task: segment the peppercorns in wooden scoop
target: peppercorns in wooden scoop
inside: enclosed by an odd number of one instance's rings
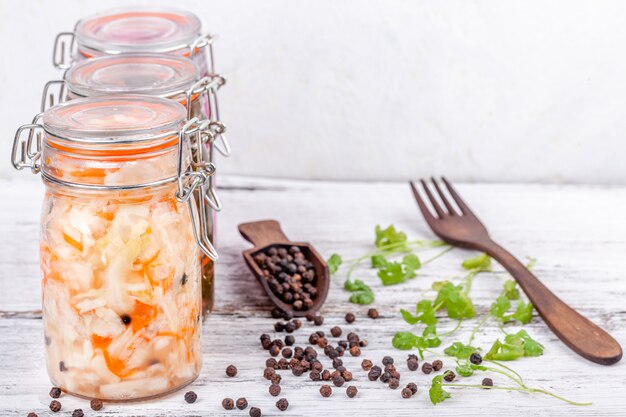
[[[238,229],[244,238],[256,246],[243,252],[243,256],[248,266],[272,301],[278,308],[295,316],[304,316],[318,310],[323,304],[327,296],[329,285],[329,272],[325,261],[310,243],[292,242],[283,233],[278,222],[273,219],[239,224]]]

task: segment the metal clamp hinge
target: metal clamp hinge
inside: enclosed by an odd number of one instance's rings
[[[212,207],[221,209],[221,205],[211,181],[215,171],[215,166],[212,162],[204,160],[201,152],[196,153],[198,159],[194,159],[192,148],[194,146],[201,150],[204,137],[213,135],[209,127],[210,121],[199,122],[198,118],[194,117],[185,124],[179,134],[179,154],[177,178],[178,186],[176,197],[179,202],[188,202],[194,234],[197,243],[203,252],[212,260],[217,260],[218,255],[210,240],[210,219],[207,219],[206,203]],[[192,160],[188,168],[182,169],[186,166],[185,155],[189,155]],[[196,195],[198,199],[198,206],[196,206]]]
[[[43,126],[37,123],[42,114],[38,114],[33,120],[31,124],[24,125],[18,128],[15,135],[12,150],[11,160],[15,169],[20,170],[27,168],[31,169],[32,173],[36,174],[40,172],[41,166],[40,161],[41,157],[42,141]],[[23,134],[28,131],[27,135]]]
[[[54,67],[58,69],[68,69],[72,65],[75,46],[76,44],[75,32],[61,32],[55,37],[52,60]]]

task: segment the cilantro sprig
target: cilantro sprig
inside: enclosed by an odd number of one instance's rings
[[[376,299],[371,287],[365,284],[363,280],[352,279],[353,272],[365,261],[369,260],[372,268],[377,270],[377,275],[384,286],[397,285],[417,277],[417,271],[426,265],[449,251],[453,248],[441,241],[433,240],[417,240],[409,241],[405,232],[397,229],[393,225],[383,228],[378,225],[375,228],[374,250],[360,257],[344,261],[339,254],[333,254],[327,261],[330,273],[335,275],[343,264],[349,264],[344,285],[346,291],[352,292],[348,301],[358,304],[371,304]],[[423,262],[414,251],[431,248],[445,246],[444,250]],[[398,260],[390,259],[401,255],[403,257]]]

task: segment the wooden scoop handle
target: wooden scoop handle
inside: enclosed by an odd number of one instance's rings
[[[271,244],[278,243],[288,243],[289,239],[285,235],[281,229],[279,221],[274,220],[264,220],[239,224],[238,229],[243,237],[257,247],[264,247]]]

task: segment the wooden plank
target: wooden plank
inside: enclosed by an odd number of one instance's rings
[[[292,239],[312,242],[325,257],[335,251],[350,259],[370,250],[374,225],[395,223],[413,238],[432,238],[417,210],[405,183],[347,183],[307,182],[229,177],[220,180],[224,212],[219,215],[218,245],[221,259],[217,266],[216,311],[203,325],[204,366],[200,377],[191,388],[199,394],[199,401],[191,406],[183,401],[181,391],[162,400],[126,405],[107,405],[107,415],[183,416],[227,414],[219,407],[223,396],[246,396],[251,405],[259,405],[267,416],[281,414],[273,405],[276,399],[269,395],[262,374],[267,353],[260,348],[258,336],[265,331],[274,337],[267,299],[244,264],[240,252],[250,246],[236,232],[237,223],[271,217],[280,220],[287,235]],[[626,344],[625,272],[626,219],[622,209],[626,202],[626,188],[493,184],[461,184],[458,188],[497,239],[517,255],[537,257],[536,274],[560,296]],[[394,351],[389,342],[395,330],[409,330],[399,317],[398,308],[408,308],[425,295],[433,281],[461,275],[460,261],[472,253],[456,250],[424,268],[418,278],[400,286],[382,287],[370,269],[363,267],[357,273],[375,288],[381,320],[365,319],[366,308],[347,304],[342,275],[333,278],[325,313],[324,331],[335,325],[354,330],[370,342],[361,358],[345,358],[348,369],[353,370],[360,397],[352,400],[345,397],[345,389],[336,389],[332,399],[323,399],[318,392],[319,383],[285,373],[282,392],[292,405],[284,415],[355,415],[411,415],[436,412],[427,397],[428,376],[406,370],[404,352]],[[22,416],[32,409],[46,415],[49,385],[43,364],[37,243],[38,217],[42,188],[36,180],[0,181],[6,197],[0,201],[0,231],[0,335],[0,415]],[[546,348],[544,357],[523,359],[511,364],[527,378],[529,385],[546,387],[575,400],[593,401],[595,406],[575,408],[549,398],[508,392],[458,391],[450,401],[436,407],[437,415],[479,415],[505,413],[530,416],[557,415],[623,415],[621,393],[626,383],[626,369],[623,363],[604,368],[578,358],[551,334],[537,317],[527,328]],[[401,400],[400,393],[368,380],[357,364],[365,357],[378,361],[388,353],[401,363],[402,385],[415,380],[421,393],[409,400]],[[472,293],[480,313],[485,313],[507,275],[499,270],[494,274],[485,274],[476,279]],[[478,335],[479,345],[486,347],[502,333],[489,321]],[[64,410],[89,407],[85,401],[63,397]],[[296,335],[297,344],[304,344],[314,327],[307,323]],[[238,378],[225,378],[224,369],[231,362],[240,368]],[[342,322],[344,313],[353,310],[359,318],[351,327]],[[465,323],[458,336],[465,341],[475,321]],[[440,327],[450,328],[445,319]],[[496,384],[505,382],[495,376]]]

